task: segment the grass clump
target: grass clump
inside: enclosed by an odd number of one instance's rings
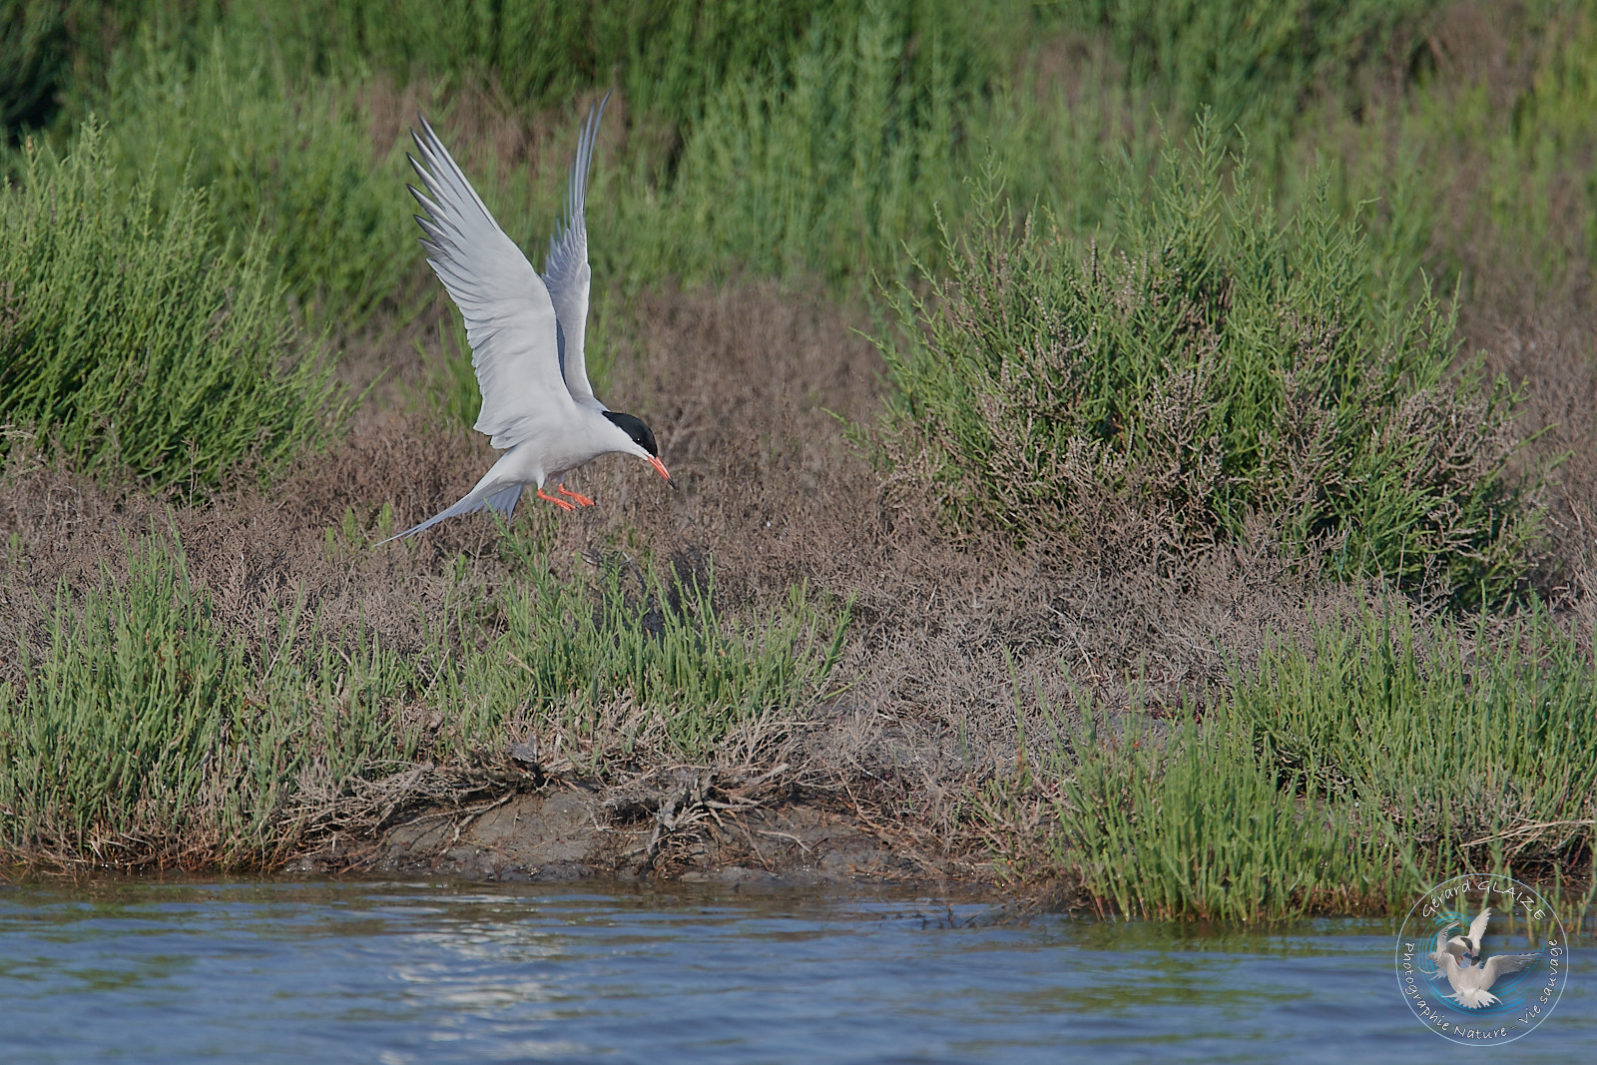
[[[107,568],[78,604],[64,582],[57,592],[47,647],[37,659],[22,645],[19,689],[0,684],[0,852],[16,858],[129,866],[149,864],[233,868],[269,865],[296,841],[299,827],[288,814],[302,774],[316,772],[345,784],[403,757],[415,744],[383,716],[405,674],[401,664],[372,645],[365,653],[327,643],[308,651],[295,649],[295,613],[279,616],[256,648],[216,620],[209,595],[191,583],[181,548],[153,536],[129,548],[126,577]]]
[[[1361,629],[1321,628],[1311,654],[1292,646],[1266,653],[1255,676],[1241,677],[1229,701],[1232,716],[1247,727],[1254,742],[1271,751],[1282,772],[1312,788],[1343,795],[1390,823],[1401,840],[1411,841],[1433,869],[1510,865],[1533,875],[1559,872],[1593,857],[1597,806],[1597,680],[1590,649],[1560,633],[1544,613],[1536,611],[1471,636],[1437,623],[1426,632],[1401,614],[1367,619]]]
[[[303,354],[279,284],[259,240],[215,243],[211,209],[205,194],[189,189],[173,192],[164,211],[156,208],[153,177],[146,175],[126,194],[109,163],[100,126],[90,124],[65,158],[46,148],[27,153],[20,185],[6,188],[0,207],[0,423],[37,433],[78,457],[84,468],[103,472],[124,467],[157,487],[179,481],[212,486],[247,457],[269,470],[329,439],[344,409],[330,367],[314,354]]]
[[[1075,871],[1090,892],[1126,913],[1177,918],[1279,919],[1319,911],[1351,912],[1380,906],[1461,870],[1509,872],[1543,882],[1588,878],[1597,842],[1597,686],[1590,651],[1560,632],[1544,614],[1533,613],[1501,631],[1470,640],[1454,628],[1421,629],[1404,614],[1367,619],[1361,627],[1322,627],[1311,652],[1280,647],[1201,716],[1161,740],[1142,730],[1107,737],[1089,730],[1076,749],[1085,752],[1057,802],[1061,865]]]
[[[1182,726],[1165,742],[1134,730],[1108,737],[1088,728],[1083,748],[1089,752],[1066,785],[1057,812],[1064,850],[1057,860],[1074,870],[1089,891],[1121,912],[1159,919],[1274,920],[1321,912],[1356,912],[1385,901],[1391,886],[1386,841],[1351,816],[1351,806],[1312,792],[1301,795],[1281,786],[1268,754],[1256,755],[1247,729],[1225,718]]]
[[[525,540],[509,541],[529,575],[500,597],[493,639],[452,666],[446,656],[436,695],[449,716],[459,721],[462,737],[498,736],[509,722],[563,735],[580,749],[613,751],[624,761],[645,746],[664,751],[672,759],[703,763],[733,727],[772,715],[797,717],[825,696],[848,623],[848,608],[836,612],[809,602],[802,587],[792,588],[785,608],[756,630],[735,626],[715,606],[713,575],[612,559],[595,571],[562,579],[551,575]]]
[[[226,38],[219,34],[193,49],[166,42],[163,36],[146,31],[116,55],[107,93],[98,103],[107,122],[103,151],[126,181],[151,180],[158,205],[169,208],[192,186],[207,190],[212,228],[219,241],[258,230],[264,253],[298,301],[319,319],[345,329],[364,321],[415,267],[414,244],[406,224],[413,205],[404,190],[408,172],[397,144],[384,157],[374,145],[369,118],[339,81],[322,78],[305,79],[252,37]]]
[[[180,543],[152,534],[129,546],[124,565],[105,564],[98,584],[75,594],[64,580],[57,588],[44,633],[24,633],[0,676],[0,861],[233,869],[271,867],[341,827],[373,832],[403,807],[472,791],[502,768],[509,739],[531,732],[551,761],[599,783],[662,764],[740,764],[721,747],[733,730],[786,714],[799,719],[826,695],[849,618],[795,589],[770,625],[734,626],[714,606],[710,573],[670,575],[653,565],[610,565],[590,575],[558,580],[547,571],[548,543],[511,540],[509,550],[531,576],[487,600],[457,564],[449,604],[419,642],[402,655],[368,622],[333,627],[308,614],[304,589],[277,610],[244,619],[227,616],[191,574]]]
[[[1323,195],[1284,220],[1252,185],[1245,160],[1228,182],[1218,136],[1204,125],[1187,153],[1171,151],[1146,194],[1128,177],[1117,191],[1117,248],[1078,256],[1053,230],[1047,214],[1027,218],[1018,231],[989,189],[969,240],[947,246],[946,269],[927,299],[906,288],[895,301],[903,338],[881,342],[896,395],[885,417],[886,458],[933,497],[956,530],[997,529],[1030,543],[1062,549],[1093,542],[1131,544],[1140,552],[1179,553],[1247,535],[1263,519],[1288,551],[1323,558],[1338,575],[1380,574],[1406,589],[1461,602],[1499,599],[1514,586],[1533,524],[1522,506],[1526,487],[1509,469],[1518,444],[1512,421],[1514,396],[1503,383],[1454,372],[1453,322],[1427,292],[1412,307],[1375,278],[1406,274],[1376,260],[1356,225],[1336,215]]]

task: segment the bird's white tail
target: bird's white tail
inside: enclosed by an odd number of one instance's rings
[[[396,539],[404,538],[424,530],[446,519],[486,509],[499,514],[508,522],[524,488],[523,484],[512,484],[490,494],[479,494],[479,490],[475,490],[445,510],[422,522],[379,542],[378,546]]]

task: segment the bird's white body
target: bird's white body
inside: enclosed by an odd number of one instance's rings
[[[427,214],[415,216],[424,233],[429,263],[463,316],[483,403],[474,428],[490,436],[493,447],[506,450],[474,488],[451,507],[389,539],[409,536],[448,518],[485,509],[510,517],[523,490],[531,485],[540,497],[567,509],[593,502],[560,486],[560,497],[545,494],[543,486],[601,455],[616,452],[643,458],[669,481],[669,474],[655,453],[652,433],[632,416],[613,413],[595,397],[586,374],[583,347],[591,277],[587,256],[584,204],[588,170],[603,102],[585,124],[572,170],[565,227],[552,238],[543,276],[537,273],[514,242],[501,229],[426,120],[414,138],[421,159],[410,159],[426,190],[410,189]]]

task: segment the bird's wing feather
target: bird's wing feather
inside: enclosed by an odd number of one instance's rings
[[[589,171],[598,125],[608,98],[608,94],[589,115],[582,129],[568,184],[565,219],[561,228],[553,235],[542,275],[559,321],[559,361],[564,380],[572,396],[580,403],[603,407],[594,396],[585,368],[584,344],[590,292],[591,272],[588,260],[585,220],[585,199]]]
[[[483,403],[475,428],[491,437],[494,448],[508,448],[526,439],[535,424],[572,402],[560,376],[556,336],[556,311],[543,281],[514,242],[503,232],[424,117],[421,134],[412,133],[421,159],[410,160],[426,191],[410,190],[427,214],[415,216],[424,233],[429,263],[463,316]]]
[[[1518,955],[1495,955],[1483,964],[1484,975],[1482,987],[1491,987],[1499,977],[1528,968],[1540,961],[1540,954],[1520,954]]]
[[[1474,953],[1479,953],[1484,935],[1487,929],[1492,911],[1490,907],[1484,907],[1471,923],[1468,936]]]

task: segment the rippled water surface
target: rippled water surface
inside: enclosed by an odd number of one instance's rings
[[[1268,934],[1046,918],[994,923],[986,906],[839,890],[505,886],[436,883],[275,881],[0,887],[0,1060],[23,1062],[583,1062],[1172,1062],[1351,1062],[1456,1060],[1597,1061],[1597,950],[1574,951],[1568,988],[1552,1019],[1513,1045],[1496,1051],[1454,1047],[1421,1029],[1398,996],[1392,966],[1393,928],[1384,922],[1327,921]]]

